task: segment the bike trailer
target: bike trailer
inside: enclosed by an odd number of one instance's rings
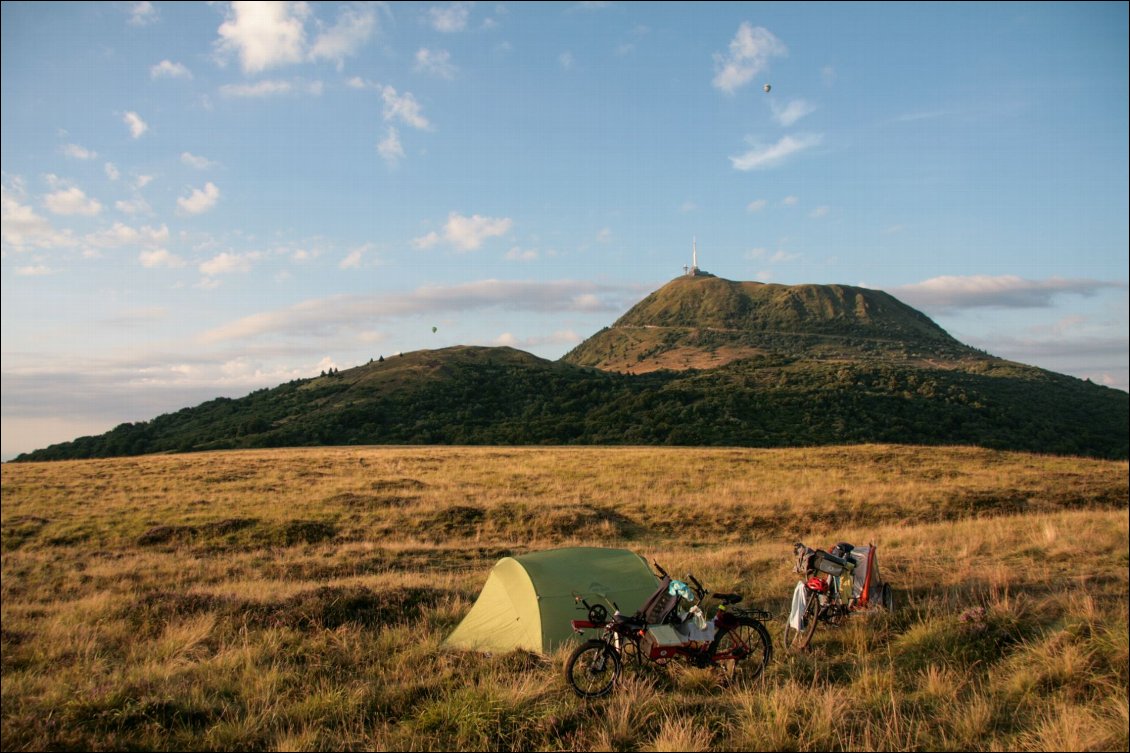
[[[865,608],[871,606],[880,606],[892,609],[890,586],[881,581],[875,545],[853,547],[852,556],[857,562],[854,573],[852,588],[855,605],[860,608]]]

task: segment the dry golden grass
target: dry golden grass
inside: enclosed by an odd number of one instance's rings
[[[792,450],[675,450],[624,448],[340,448],[225,453],[3,466],[2,549],[2,730],[5,749],[566,749],[1065,749],[1127,749],[1127,463],[951,448],[865,446]],[[795,539],[825,547],[839,540],[878,543],[882,573],[896,587],[897,612],[852,621],[839,631],[819,631],[811,653],[776,656],[761,680],[751,687],[723,687],[709,671],[630,672],[611,699],[582,704],[568,691],[560,670],[566,656],[482,655],[440,650],[439,645],[473,602],[491,566],[501,556],[574,543],[628,547],[720,590],[735,589],[779,615],[768,627],[779,633],[795,579],[788,559]]]

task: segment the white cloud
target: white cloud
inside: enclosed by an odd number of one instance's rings
[[[62,215],[71,215],[94,216],[98,214],[102,208],[101,204],[95,199],[87,197],[85,193],[77,187],[72,186],[54,192],[44,197],[44,202],[48,210],[55,214]]]
[[[458,251],[469,251],[478,249],[487,238],[505,235],[513,225],[511,218],[494,218],[477,215],[467,217],[451,211],[441,235],[433,231],[413,241],[415,246],[422,249],[431,247],[442,241],[446,242]]]
[[[445,6],[434,6],[428,9],[428,17],[433,28],[437,31],[451,33],[463,31],[467,25],[470,13],[470,4],[462,2],[455,2]]]
[[[144,26],[158,21],[158,13],[152,3],[147,0],[145,1],[132,3],[129,10],[130,17],[128,23],[135,26]]]
[[[780,125],[787,127],[792,125],[801,119],[816,110],[816,106],[802,99],[795,99],[790,101],[787,105],[781,105],[776,100],[772,101],[771,106],[774,118]]]
[[[613,234],[611,229],[606,227],[601,229],[597,234],[596,240],[601,243],[606,243],[612,240]]]
[[[250,271],[253,259],[258,258],[253,254],[236,254],[223,252],[206,261],[200,263],[198,268],[201,273],[208,277],[214,277],[225,274],[238,273],[244,273]]]
[[[50,248],[74,245],[74,240],[70,233],[56,230],[47,219],[39,215],[29,206],[22,203],[16,193],[5,186],[0,189],[0,239],[6,248],[9,247],[16,251],[22,251],[31,248]]]
[[[564,51],[558,57],[558,62],[561,68],[567,71],[572,69],[575,64],[575,59],[572,53],[568,51]]]
[[[785,197],[781,200],[781,205],[791,207],[798,205],[799,201],[798,197],[790,195]]]
[[[342,6],[335,24],[318,35],[309,49],[308,57],[312,60],[327,60],[336,63],[339,71],[343,68],[345,58],[354,55],[368,40],[376,28],[377,22],[375,6],[355,4]]]
[[[304,2],[232,2],[225,19],[218,30],[219,38],[215,44],[221,56],[237,55],[244,73],[256,73],[283,65],[301,62],[305,57],[305,21],[311,8]]]
[[[767,205],[767,200],[763,199],[757,199],[750,202],[746,207],[746,211],[752,213],[762,211]]]
[[[516,281],[485,280],[460,285],[423,287],[409,293],[396,295],[340,296],[308,300],[284,309],[254,314],[202,333],[197,339],[204,344],[258,337],[265,334],[320,335],[335,328],[346,328],[353,331],[371,321],[423,314],[433,316],[446,312],[458,312],[461,316],[475,310],[498,308],[506,310],[543,313],[562,312],[616,312],[639,299],[640,291],[635,288],[602,286],[594,283],[568,280],[554,281]]]
[[[749,83],[752,78],[766,68],[771,57],[787,55],[787,47],[764,27],[753,27],[747,22],[743,22],[734,38],[730,43],[728,53],[724,55],[718,52],[714,56],[716,73],[712,83],[716,88],[731,94],[739,88]]]
[[[29,266],[16,267],[15,272],[18,276],[44,276],[52,274],[52,270],[45,265],[29,265]]]
[[[809,134],[796,137],[789,135],[782,137],[777,143],[766,146],[753,145],[755,147],[743,154],[735,157],[730,157],[733,167],[738,170],[744,171],[769,168],[779,165],[789,157],[793,155],[818,145],[822,142],[822,136],[815,134]]]
[[[911,305],[937,313],[963,309],[985,307],[1008,308],[1050,308],[1055,297],[1064,294],[1091,296],[1103,289],[1127,289],[1127,283],[1084,279],[1050,278],[1046,280],[1028,280],[1012,275],[991,276],[985,275],[967,276],[940,276],[917,283],[893,288],[889,292]]]
[[[143,251],[139,253],[139,261],[145,268],[153,268],[164,267],[177,268],[185,266],[184,260],[162,248],[153,250]]]
[[[305,82],[300,80],[293,82],[285,80],[271,79],[256,82],[252,84],[227,84],[220,87],[219,92],[225,97],[248,98],[264,97],[294,93],[318,96],[322,94],[325,85],[320,81]]]
[[[456,66],[450,62],[450,53],[446,50],[430,50],[426,48],[421,48],[416,52],[414,70],[448,80],[454,79],[458,70]]]
[[[123,121],[129,128],[132,138],[137,139],[147,132],[148,126],[140,116],[136,112],[130,111],[123,116]]]
[[[533,249],[523,249],[517,246],[513,246],[506,254],[504,258],[511,261],[515,261],[526,262],[538,259],[538,252]]]
[[[212,209],[216,204],[220,195],[219,189],[211,182],[207,182],[202,189],[193,189],[188,197],[178,198],[177,203],[182,211],[190,215],[197,215]]]
[[[116,222],[109,228],[100,230],[86,235],[83,239],[85,243],[98,248],[113,248],[131,245],[158,246],[168,242],[169,232],[166,224],[156,228],[148,226],[137,229],[120,222]]]
[[[83,239],[86,244],[99,248],[115,248],[135,244],[155,245],[167,241],[169,235],[167,227],[163,225],[157,229],[146,227],[141,230],[132,227],[120,222],[115,222],[110,228],[106,228],[87,234]]]
[[[343,270],[352,269],[356,269],[360,267],[362,261],[364,249],[362,247],[351,251],[339,264],[339,268]]]
[[[691,200],[686,200],[679,206],[679,211],[683,213],[688,213],[696,211],[699,207],[695,201]]]
[[[106,162],[104,165],[104,170],[108,179],[115,181],[120,178],[120,172],[116,166],[110,162]]]
[[[829,87],[833,86],[836,82],[837,76],[836,69],[832,66],[824,66],[821,70],[821,80],[824,86]]]
[[[215,163],[202,156],[194,155],[187,151],[180,154],[180,160],[182,164],[201,170],[215,167]]]
[[[827,216],[831,208],[825,205],[821,205],[810,211],[808,216],[813,219],[818,219]]]
[[[150,67],[150,76],[152,79],[165,78],[174,78],[193,79],[192,74],[188,68],[179,62],[174,62],[166,59]]]
[[[149,175],[139,175],[136,180],[136,188],[141,189],[145,187],[155,179],[155,176]]]
[[[130,215],[141,214],[151,214],[152,210],[149,204],[141,197],[136,197],[129,200],[120,200],[115,203],[115,208],[122,213]]]
[[[430,129],[430,124],[426,117],[422,115],[421,107],[409,91],[400,96],[394,87],[387,85],[381,88],[381,93],[384,104],[383,116],[386,121],[392,121],[396,120],[417,129],[426,130]]]
[[[64,155],[75,159],[84,160],[90,160],[96,158],[97,154],[95,151],[87,149],[77,144],[69,143],[60,148]]]
[[[377,148],[378,153],[385,162],[391,166],[397,165],[400,159],[404,157],[405,153],[400,141],[398,132],[395,127],[390,126],[384,139],[379,142]]]

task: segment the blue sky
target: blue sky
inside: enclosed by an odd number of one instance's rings
[[[701,268],[730,279],[786,283],[844,283],[882,289],[921,309],[957,338],[993,354],[1128,389],[1128,21],[1126,4],[739,4],[4,3],[2,7],[2,457],[170,411],[399,352],[460,344],[511,345],[554,360],[683,270],[696,237]]]

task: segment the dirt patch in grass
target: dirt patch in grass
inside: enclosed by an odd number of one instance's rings
[[[352,492],[342,492],[328,497],[324,500],[326,504],[357,510],[368,510],[403,507],[418,500],[416,496],[409,496]]]
[[[247,549],[317,543],[331,539],[337,534],[337,526],[331,522],[310,520],[295,520],[272,524],[266,524],[255,518],[232,518],[198,525],[170,525],[154,526],[143,533],[135,542],[141,546],[196,546],[211,550],[226,551],[234,549]]]
[[[6,552],[16,550],[30,540],[35,538],[50,521],[46,518],[32,515],[17,515],[4,520],[0,532],[0,550]]]
[[[404,587],[378,592],[363,586],[321,586],[274,602],[261,602],[207,593],[182,593],[163,591],[147,594],[122,610],[122,615],[132,623],[139,635],[155,635],[173,620],[204,613],[212,613],[233,625],[257,628],[286,627],[302,630],[333,629],[349,624],[372,628],[407,622],[418,617],[422,610],[433,608],[449,594],[445,591],[428,587]]]
[[[425,483],[416,479],[410,478],[394,478],[374,481],[370,484],[370,489],[377,492],[398,491],[416,491],[421,490],[427,487]]]

